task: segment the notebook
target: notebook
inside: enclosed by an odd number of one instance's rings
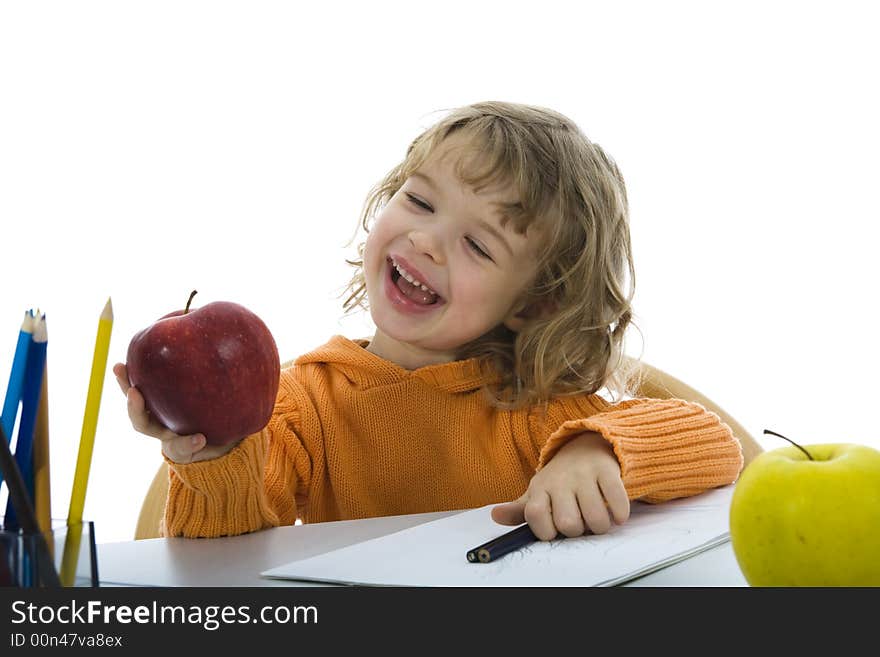
[[[678,562],[729,540],[728,514],[733,489],[730,485],[687,498],[656,504],[632,502],[630,519],[622,525],[614,525],[608,533],[534,543],[490,563],[471,563],[466,558],[466,551],[511,529],[494,523],[490,516],[492,505],[466,511],[380,537],[308,558],[290,562],[260,573],[261,577],[354,585],[446,587],[511,586],[581,587],[617,585]]]

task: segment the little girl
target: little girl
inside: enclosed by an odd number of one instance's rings
[[[209,537],[238,534],[278,525],[470,508],[498,502],[492,517],[502,525],[528,522],[539,539],[603,532],[628,518],[630,499],[659,502],[734,482],[743,464],[740,444],[718,417],[697,405],[678,400],[629,399],[612,404],[596,393],[603,388],[616,395],[626,392],[622,339],[630,322],[633,273],[624,182],[614,162],[564,115],[542,108],[489,101],[455,110],[414,140],[403,159],[369,194],[361,221],[368,239],[361,245],[345,308],[368,307],[377,330],[369,341],[337,337],[283,369],[274,414],[263,430],[224,447],[206,446],[203,435],[176,436],[146,413],[143,397],[129,384],[125,365],[114,366],[135,430],[160,439],[171,477],[163,530],[166,536]]]

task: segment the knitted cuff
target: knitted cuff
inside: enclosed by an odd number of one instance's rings
[[[668,400],[643,400],[581,419],[566,421],[549,437],[540,454],[538,469],[542,468],[569,440],[586,431],[599,432],[612,446],[621,468],[621,476],[630,499],[658,502],[696,494],[710,488],[732,483],[739,474],[743,463],[740,445],[729,429],[718,417],[697,404],[672,399]]]
[[[213,537],[242,534],[264,528],[267,524],[265,518],[272,515],[266,502],[262,484],[263,463],[265,458],[264,439],[261,434],[253,434],[243,440],[227,454],[219,458],[187,464],[174,463],[167,459],[170,475],[168,500],[165,508],[164,528],[166,536]]]

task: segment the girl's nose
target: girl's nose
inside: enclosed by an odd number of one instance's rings
[[[415,250],[419,253],[427,256],[433,260],[436,264],[445,264],[445,259],[444,250],[442,245],[442,241],[433,231],[429,230],[420,229],[410,231],[408,237]]]

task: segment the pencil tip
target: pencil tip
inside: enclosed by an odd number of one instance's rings
[[[107,319],[112,319],[113,315],[112,302],[109,296],[102,313],[101,317]]]
[[[48,341],[47,328],[44,315],[34,319],[32,338],[34,342],[42,343]]]

